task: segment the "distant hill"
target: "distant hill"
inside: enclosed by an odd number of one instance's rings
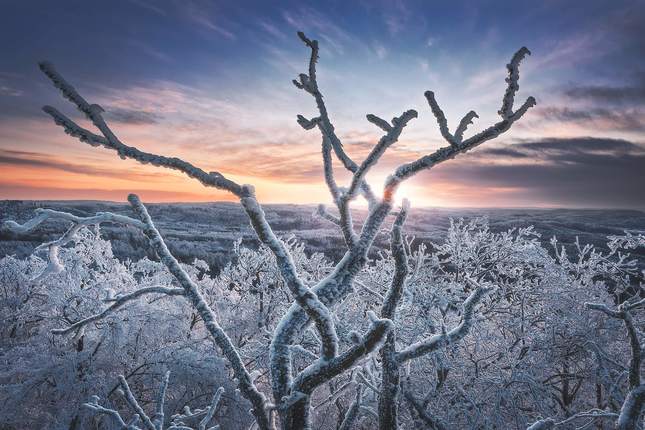
[[[645,232],[645,212],[633,210],[527,209],[469,209],[413,208],[405,228],[406,233],[426,242],[441,241],[447,231],[451,218],[487,216],[494,232],[533,225],[545,244],[555,235],[562,244],[572,244],[577,236],[582,244],[589,243],[604,248],[607,235],[620,234],[626,229]],[[250,246],[257,246],[257,240],[240,205],[236,203],[204,203],[148,204],[149,212],[167,241],[171,250],[181,261],[191,261],[195,258],[206,260],[215,271],[228,261],[232,243],[240,237]],[[339,258],[343,252],[343,241],[336,227],[326,221],[312,215],[315,209],[313,205],[278,205],[264,205],[267,218],[279,236],[293,235],[305,242],[310,252],[323,252],[331,258]],[[132,215],[128,204],[94,201],[0,201],[0,221],[11,219],[22,222],[32,217],[35,208],[44,207],[71,212],[85,217],[101,210]],[[27,256],[40,243],[57,238],[65,229],[65,225],[48,221],[29,234],[20,236],[0,230],[0,256],[10,255]],[[104,236],[112,241],[115,254],[120,258],[139,259],[148,252],[142,234],[132,229],[107,225],[103,227]],[[382,234],[377,240],[377,247],[388,246],[388,234]],[[633,254],[645,268],[645,250]],[[365,210],[357,210],[355,218],[359,222],[365,215]]]

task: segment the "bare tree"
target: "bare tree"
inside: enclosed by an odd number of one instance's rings
[[[308,73],[300,74],[294,85],[314,97],[319,115],[311,119],[299,115],[297,121],[306,131],[317,127],[321,134],[324,177],[338,214],[334,215],[321,206],[320,213],[340,228],[347,249],[330,274],[313,285],[306,285],[298,274],[288,249],[272,230],[256,197],[253,186],[238,184],[218,172],[207,172],[183,160],[144,152],[122,142],[104,120],[101,106],[87,102],[49,63],[41,63],[40,68],[62,94],[88,118],[101,134],[96,134],[82,127],[50,105],[43,108],[65,132],[85,143],[113,150],[123,159],[129,158],[147,164],[178,170],[206,186],[228,191],[239,199],[259,240],[273,253],[281,275],[294,301],[273,332],[270,348],[270,385],[273,401],[269,401],[251,376],[231,339],[218,323],[216,314],[204,299],[198,287],[170,252],[142,202],[133,194],[128,199],[137,218],[105,213],[85,218],[54,211],[40,211],[37,217],[23,225],[10,222],[7,226],[17,232],[27,232],[48,218],[61,218],[72,222],[72,227],[58,240],[45,245],[49,248],[49,266],[39,278],[63,269],[57,257],[59,247],[70,240],[82,226],[111,222],[130,226],[141,230],[147,238],[149,245],[176,280],[179,287],[150,287],[120,296],[105,310],[54,332],[60,334],[76,332],[89,323],[101,319],[127,302],[148,294],[178,296],[188,301],[202,319],[212,339],[228,362],[240,391],[251,404],[251,411],[259,429],[266,430],[276,427],[275,412],[282,429],[308,429],[312,427],[311,398],[316,389],[358,366],[379,347],[382,367],[380,389],[366,379],[358,386],[355,400],[346,413],[340,428],[349,428],[362,410],[371,411],[360,404],[363,394],[368,388],[378,392],[378,420],[382,429],[396,429],[398,424],[397,409],[400,386],[399,368],[403,364],[437,350],[464,337],[473,326],[475,308],[490,288],[468,278],[473,293],[462,303],[461,321],[454,327],[397,350],[396,333],[393,320],[406,284],[408,260],[401,233],[410,204],[404,203],[393,222],[391,248],[396,270],[382,304],[380,316],[369,312],[370,324],[362,335],[354,333],[351,346],[340,350],[333,308],[353,291],[356,276],[365,266],[374,241],[394,207],[394,198],[399,185],[410,178],[504,133],[537,102],[530,96],[519,108],[514,110],[514,98],[519,86],[519,64],[529,51],[524,47],[515,54],[508,65],[507,86],[499,113],[501,120],[469,138],[464,138],[464,132],[477,114],[473,111],[466,114],[452,134],[449,130],[446,119],[431,90],[424,93],[430,108],[448,145],[396,168],[386,179],[382,195],[377,196],[367,182],[366,175],[377,163],[390,146],[396,143],[405,126],[419,114],[410,109],[388,122],[372,113],[366,118],[385,133],[360,164],[355,163],[345,151],[329,116],[316,76],[316,65],[319,54],[318,43],[299,32],[298,36],[310,50]],[[292,353],[302,335],[311,326],[315,327],[321,350],[303,369],[295,366]],[[358,229],[352,218],[351,205],[361,195],[369,204],[369,214]],[[347,187],[339,187],[334,174],[332,153],[352,175]],[[129,389],[124,389],[128,400],[148,429],[161,429],[164,420],[149,424]],[[100,413],[113,413],[104,411],[95,400],[87,405]],[[412,398],[412,403],[423,420],[427,417]]]

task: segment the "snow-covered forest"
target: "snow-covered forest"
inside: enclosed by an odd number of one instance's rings
[[[547,246],[530,225],[496,233],[485,218],[453,219],[445,236],[435,242],[421,241],[406,233],[406,220],[415,202],[397,201],[397,188],[405,181],[505,133],[537,103],[532,96],[516,107],[520,64],[530,51],[521,47],[510,61],[498,122],[467,138],[467,127],[479,116],[470,110],[452,131],[432,90],[424,94],[447,146],[395,168],[378,194],[366,177],[418,113],[410,109],[389,121],[369,113],[366,119],[384,133],[364,160],[352,160],[337,135],[317,80],[318,42],[298,33],[309,53],[308,69],[292,83],[314,101],[318,116],[296,118],[303,130],[320,133],[324,178],[334,206],[320,206],[314,215],[338,229],[344,241],[339,258],[308,250],[300,239],[276,235],[251,185],[238,184],[221,172],[207,172],[181,159],[144,152],[121,141],[102,116],[103,108],[87,101],[49,62],[39,66],[63,96],[82,112],[99,132],[91,132],[49,105],[43,109],[71,137],[137,162],[178,170],[206,186],[228,191],[239,200],[257,239],[254,247],[238,241],[230,248],[230,261],[217,269],[199,258],[186,265],[174,256],[143,201],[136,195],[129,195],[130,213],[99,212],[84,217],[56,209],[39,208],[24,222],[5,219],[2,228],[13,235],[25,235],[52,221],[65,223],[67,230],[55,240],[43,243],[27,258],[6,255],[0,262],[0,429],[337,429],[641,429],[645,384],[641,379],[642,329],[645,315],[644,268],[629,254],[645,246],[645,235],[635,232],[607,236],[605,245],[597,247],[579,242],[566,248],[554,237]],[[117,259],[101,228],[117,224],[140,238],[148,256],[137,260]],[[352,205],[361,198],[369,209],[359,222]],[[349,184],[338,184],[335,168],[352,172]],[[375,246],[376,238],[386,235],[387,246]]]

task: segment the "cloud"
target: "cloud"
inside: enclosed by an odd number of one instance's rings
[[[162,16],[166,16],[167,15],[166,11],[157,5],[152,4],[142,0],[128,0],[132,3],[157,14]]]
[[[288,37],[279,29],[272,23],[265,20],[261,20],[260,19],[259,24],[266,32],[274,37],[283,41],[288,40]]]
[[[122,123],[139,125],[146,124],[157,124],[163,117],[162,115],[154,112],[117,107],[109,107],[105,107],[106,112],[105,115],[106,119],[116,122]]]
[[[284,11],[282,15],[285,22],[291,26],[294,30],[303,31],[310,37],[319,39],[321,50],[336,54],[342,56],[350,48],[360,47],[364,51],[369,49],[361,40],[361,38],[356,36],[342,28],[326,15],[311,7],[299,7],[288,11]]]
[[[0,96],[19,97],[23,95],[23,91],[4,84],[0,81]]]
[[[645,181],[645,148],[633,142],[617,139],[582,137],[570,139],[553,138],[522,142],[502,147],[482,148],[455,162],[440,166],[436,170],[434,178],[441,182],[457,184],[464,188],[475,188],[484,193],[490,189],[511,189],[506,204],[540,205],[544,202],[554,205],[573,207],[620,207],[645,209],[645,199],[642,194]]]
[[[27,197],[36,200],[97,200],[123,203],[127,202],[127,196],[132,193],[137,194],[144,202],[179,202],[186,201],[201,202],[206,201],[211,202],[215,200],[220,201],[225,200],[230,201],[234,199],[227,193],[205,193],[143,189],[131,188],[124,189],[96,188],[77,188],[73,187],[63,188],[41,186],[17,185],[0,180],[0,193],[5,199],[22,200]]]
[[[388,5],[384,12],[384,21],[390,35],[394,36],[396,35],[405,28],[412,14],[412,12],[404,2],[400,0],[395,0],[387,3]]]
[[[383,60],[387,57],[388,53],[388,51],[386,47],[379,43],[375,43],[374,42],[373,47],[374,52],[379,60]]]
[[[565,93],[568,97],[576,99],[583,98],[598,102],[621,103],[641,103],[645,102],[645,81],[643,85],[631,86],[603,86],[599,85],[591,86],[575,86],[565,91]]]
[[[140,50],[147,55],[157,60],[164,62],[169,63],[173,62],[173,59],[167,54],[139,40],[128,40],[128,43],[133,46]]]
[[[558,138],[548,138],[536,141],[521,142],[504,147],[490,148],[479,150],[480,154],[488,155],[492,154],[495,155],[512,154],[516,158],[524,157],[534,159],[538,158],[552,162],[557,163],[561,160],[563,156],[583,156],[600,152],[609,156],[616,157],[620,157],[626,154],[638,154],[645,155],[645,149],[641,146],[627,140],[617,139],[585,137],[579,138],[562,139]]]
[[[208,30],[216,33],[230,40],[235,40],[238,38],[235,34],[214,21],[210,15],[208,8],[204,7],[199,7],[195,2],[186,2],[186,11],[188,19]]]
[[[598,107],[578,108],[559,107],[551,106],[553,107],[538,108],[532,113],[539,118],[548,121],[572,123],[605,131],[612,130],[635,132],[645,131],[645,113],[637,109],[631,109],[623,110]]]
[[[80,164],[69,162],[57,157],[35,152],[0,149],[0,165],[7,167],[18,167],[38,169],[52,169],[77,174],[112,178],[151,181],[166,176],[164,172],[154,173],[145,173],[140,171],[116,169],[112,167],[100,167],[87,164]]]

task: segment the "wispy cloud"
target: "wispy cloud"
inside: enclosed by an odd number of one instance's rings
[[[128,0],[132,3],[144,9],[155,13],[162,16],[166,16],[167,14],[165,10],[157,5],[158,4],[153,4],[143,0]]]
[[[280,30],[277,26],[270,22],[263,19],[259,21],[260,27],[269,34],[280,40],[284,41],[288,40],[287,35]]]
[[[321,40],[321,49],[339,55],[343,55],[348,48],[364,44],[361,40],[348,31],[342,28],[327,16],[315,9],[310,7],[300,7],[295,9],[285,10],[282,15],[286,23],[290,25],[294,30],[301,31],[306,31],[306,33]]]
[[[216,21],[211,15],[211,11],[209,8],[200,6],[193,2],[187,2],[185,6],[187,16],[191,21],[208,30],[216,33],[224,37],[229,40],[236,40],[237,36],[231,31],[227,29]]]
[[[119,123],[136,124],[157,124],[163,117],[162,115],[154,112],[137,110],[118,107],[105,106],[105,118]]]
[[[163,172],[157,173],[144,173],[130,170],[116,169],[112,167],[93,166],[87,163],[78,162],[78,163],[69,162],[62,157],[53,155],[27,151],[20,151],[0,149],[0,164],[7,168],[9,165],[14,167],[19,166],[37,169],[45,169],[63,171],[76,174],[112,178],[127,178],[134,181],[139,180],[145,180],[149,181],[155,179],[165,176]]]
[[[387,56],[388,55],[388,51],[386,47],[381,44],[377,42],[373,43],[373,49],[376,56],[379,60],[384,60]]]
[[[3,83],[1,79],[0,81],[0,96],[15,97],[19,97],[23,95],[23,91]]]
[[[624,109],[610,109],[599,107],[580,106],[575,108],[551,106],[549,107],[538,107],[529,121],[533,123],[543,121],[554,123],[555,125],[566,126],[573,125],[585,130],[589,131],[606,132],[616,132],[620,131],[629,132],[641,132],[645,131],[645,113],[638,108]]]
[[[157,60],[168,63],[173,61],[170,55],[149,45],[139,40],[130,39],[132,40],[128,40],[128,43],[136,48],[148,56]]]

